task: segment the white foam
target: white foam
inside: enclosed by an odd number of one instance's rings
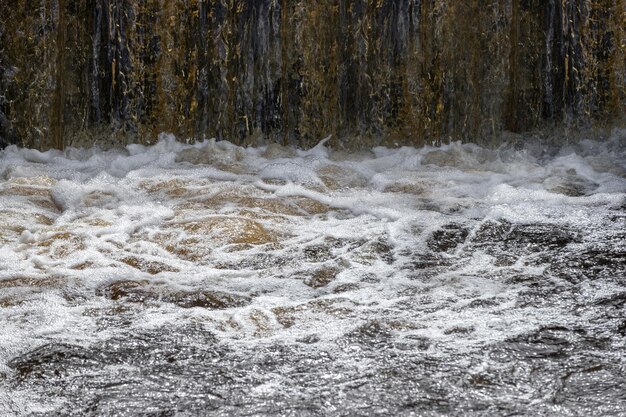
[[[0,372],[10,358],[48,340],[72,340],[87,344],[102,337],[87,309],[108,309],[117,302],[93,294],[104,285],[124,278],[147,282],[165,291],[215,290],[250,296],[249,305],[220,311],[179,308],[163,301],[142,312],[135,326],[152,326],[196,317],[223,339],[252,344],[279,339],[292,341],[317,332],[322,344],[333,342],[368,321],[388,319],[390,310],[405,327],[397,334],[428,337],[460,350],[523,332],[562,313],[558,307],[522,310],[513,304],[521,286],[498,283],[489,275],[499,273],[492,256],[481,251],[467,256],[462,268],[441,272],[427,280],[408,267],[426,253],[429,236],[447,223],[465,225],[474,231],[487,220],[505,220],[512,223],[548,223],[591,230],[599,228],[608,209],[621,206],[626,198],[626,150],[615,138],[605,144],[586,142],[579,148],[558,153],[554,158],[536,158],[530,150],[489,150],[457,142],[438,148],[374,148],[371,153],[348,158],[327,148],[325,140],[309,151],[295,150],[273,159],[263,157],[265,148],[240,148],[226,142],[205,141],[190,145],[179,143],[170,135],[163,135],[155,146],[130,145],[123,150],[73,149],[42,152],[10,146],[0,153],[0,208],[0,283],[18,279],[31,279],[26,291],[15,290],[16,304],[0,307],[0,325],[8,336],[0,339]],[[309,286],[306,281],[322,268],[335,268],[338,272],[327,285]],[[493,297],[503,300],[498,307],[463,310],[472,300]],[[445,331],[452,327],[473,327],[474,332],[460,341]],[[229,233],[212,228],[214,219],[237,219]],[[558,192],[572,183],[583,191],[576,197]],[[542,272],[521,262],[513,266],[533,276]],[[77,291],[87,299],[81,305],[62,294]],[[50,183],[27,184],[17,180],[38,177],[51,179]],[[337,176],[337,188],[324,182],[323,172]],[[34,280],[55,278],[57,284],[38,287]],[[320,247],[322,261],[306,253]],[[462,256],[463,246],[442,257]],[[387,261],[375,250],[386,251],[392,261]],[[200,223],[199,229],[184,226],[191,221]],[[195,202],[198,208],[183,208],[184,203]],[[233,200],[220,201],[222,191]],[[265,386],[259,392],[271,391],[272,386]],[[376,249],[376,242],[389,248]]]

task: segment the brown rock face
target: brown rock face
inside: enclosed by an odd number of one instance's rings
[[[352,148],[384,144],[417,145],[459,138],[489,144],[503,130],[521,132],[556,125],[571,127],[624,124],[626,97],[625,76],[626,13],[624,0],[381,0],[377,1],[177,0],[84,0],[16,0],[0,2],[0,144],[15,143],[43,149],[70,145],[152,143],[160,131],[171,131],[181,139],[215,137],[243,145],[269,141],[308,147],[330,133],[335,135],[331,145]]]

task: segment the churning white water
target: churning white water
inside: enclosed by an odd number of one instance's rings
[[[610,139],[555,148],[534,144],[521,149],[506,145],[493,150],[457,143],[437,148],[378,148],[355,154],[329,150],[323,143],[306,152],[276,145],[248,149],[213,140],[186,146],[165,135],[152,148],[132,144],[123,150],[73,149],[45,152],[9,147],[0,154],[0,415],[366,415],[587,415],[625,415],[626,400],[626,131],[616,131]]]

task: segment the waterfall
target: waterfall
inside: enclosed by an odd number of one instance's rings
[[[432,416],[626,416],[626,0],[0,0],[0,416]]]
[[[271,142],[309,147],[330,133],[334,135],[332,146],[352,149],[377,145],[421,145],[460,140],[488,145],[497,143],[503,132],[523,133],[605,128],[624,124],[626,100],[625,29],[626,3],[622,0],[495,0],[490,2],[449,0],[292,0],[168,0],[87,0],[80,2],[61,0],[12,1],[0,4],[0,141],[42,149],[101,144],[153,143],[161,131],[173,132],[182,142],[214,137],[247,146]]]

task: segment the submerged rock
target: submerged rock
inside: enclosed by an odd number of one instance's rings
[[[97,361],[93,358],[88,349],[79,346],[67,344],[54,344],[50,343],[39,347],[32,351],[13,359],[8,362],[8,366],[16,371],[18,378],[22,379],[29,378],[58,378],[72,370],[71,368],[93,367]]]
[[[544,187],[551,192],[561,194],[572,197],[578,197],[590,194],[599,186],[595,183],[577,175],[575,171],[571,170],[573,172],[569,172],[564,176],[555,176],[547,178],[543,183]]]
[[[135,303],[158,302],[171,303],[183,308],[189,308],[198,307],[210,309],[224,309],[237,307],[241,307],[250,303],[252,299],[250,297],[221,291],[207,290],[200,289],[185,291],[176,291],[168,287],[161,285],[160,286],[152,285],[147,281],[122,280],[111,283],[100,288],[95,293],[115,301],[121,301]]]
[[[504,221],[495,222],[489,221],[482,224],[474,234],[471,239],[471,243],[480,247],[491,248],[497,251],[497,243],[502,244],[507,251],[512,255],[542,251],[552,249],[562,248],[572,243],[580,242],[581,238],[580,234],[570,228],[559,225],[543,223],[531,224],[514,224]]]
[[[252,302],[250,297],[218,291],[193,290],[195,291],[181,291],[166,295],[162,299],[163,301],[175,304],[183,308],[189,308],[198,307],[210,309],[224,309],[244,306]]]
[[[110,299],[115,301],[120,300],[131,302],[143,302],[156,300],[159,298],[158,294],[150,290],[148,286],[148,281],[121,280],[111,283],[96,290],[96,294]]]
[[[242,173],[245,169],[240,163],[245,156],[245,151],[241,148],[231,144],[227,141],[217,142],[213,139],[209,144],[199,148],[190,148],[180,151],[175,158],[175,162],[186,162],[197,165],[202,164],[212,165],[221,170],[237,173]]]
[[[334,190],[365,187],[369,181],[364,175],[354,170],[344,166],[344,167],[336,165],[326,165],[318,170],[318,175],[320,179],[329,190]]]
[[[340,271],[337,267],[324,267],[317,270],[309,277],[305,280],[305,284],[312,288],[319,288],[324,287],[333,282]]]
[[[444,226],[440,229],[434,232],[428,242],[428,247],[435,252],[450,252],[455,250],[457,246],[463,243],[469,234],[469,230],[463,226],[451,223]]]
[[[208,235],[230,244],[247,244],[260,245],[270,243],[278,242],[278,234],[272,233],[258,222],[247,218],[219,216],[207,219],[203,221],[194,221],[177,224],[172,224],[172,226],[180,226],[187,232],[198,235]]]
[[[139,257],[133,256],[127,256],[123,258],[120,261],[131,267],[147,273],[151,275],[155,275],[164,272],[178,272],[178,269],[162,262],[153,260],[147,260]]]
[[[268,159],[291,158],[296,156],[295,150],[291,147],[283,146],[277,143],[272,143],[268,145],[263,153],[263,157]]]

